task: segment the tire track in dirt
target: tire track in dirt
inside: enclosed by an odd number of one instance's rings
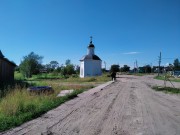
[[[109,114],[116,99],[119,94],[120,91],[116,91],[116,94],[115,92],[110,90],[111,86],[105,88],[101,91],[97,92],[91,95],[96,97],[96,99],[95,100],[91,100],[91,102],[89,102],[85,105],[83,107],[81,106],[78,111],[72,114],[72,116],[69,116],[65,123],[62,123],[56,127],[53,128],[59,128],[60,125],[61,129],[63,130],[57,131],[65,134],[76,134],[78,133],[74,133],[78,131],[79,134],[86,134],[82,132],[79,133],[78,128],[76,127],[74,127],[75,130],[69,130],[69,129],[66,125],[70,125],[68,124],[71,123],[79,121],[78,123],[84,123],[83,118],[83,116],[79,116],[81,115],[79,114],[88,114],[88,116],[84,116],[85,117],[91,121],[96,121],[96,119],[93,119],[93,115],[101,115],[97,118],[98,120],[97,124],[98,123],[95,127],[93,131],[92,129],[92,134],[100,134],[101,132],[101,128],[105,122],[108,117]],[[108,104],[110,105],[105,104],[103,100],[105,100],[109,99],[109,97],[111,97],[110,100],[108,100]],[[114,85],[118,85],[118,83],[115,83],[112,85],[114,89]],[[73,121],[72,117],[75,118]],[[61,125],[64,125],[64,126],[61,127]],[[75,124],[78,125],[80,124]],[[73,129],[73,127],[71,128]],[[84,132],[86,132],[85,130]]]
[[[98,135],[101,134],[103,127],[104,123],[105,123],[109,116],[109,114],[110,114],[114,104],[117,99],[117,98],[122,91],[120,89],[117,94],[113,99],[111,103],[108,107],[105,113],[104,114],[103,118],[102,118],[101,122],[98,127],[94,134],[94,135]],[[116,85],[119,85],[119,82],[116,82]],[[120,87],[116,86],[117,88],[116,89]]]

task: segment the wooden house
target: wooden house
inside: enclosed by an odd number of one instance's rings
[[[0,81],[1,85],[3,83],[8,83],[14,81],[14,70],[16,66],[16,64],[10,61],[6,58],[4,56],[1,51],[0,49]]]

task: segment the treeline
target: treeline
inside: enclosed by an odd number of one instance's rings
[[[80,67],[77,65],[73,65],[69,59],[65,61],[65,64],[61,64],[61,65],[56,61],[54,60],[49,63],[45,65],[42,64],[43,56],[38,56],[40,55],[33,53],[35,52],[32,52],[26,56],[24,56],[20,64],[16,69],[16,71],[20,72],[26,78],[30,78],[33,76],[31,75],[36,75],[40,73],[51,73],[55,75],[59,75],[59,74],[64,76],[68,75],[77,74],[79,73]]]
[[[64,64],[61,64],[61,65],[56,61],[54,60],[49,63],[45,65],[42,64],[43,56],[39,56],[39,55],[34,53],[33,51],[26,56],[24,56],[20,64],[16,69],[16,71],[21,72],[24,77],[26,78],[30,78],[33,76],[31,75],[36,75],[40,73],[51,73],[55,75],[60,75],[64,76],[71,75],[75,75],[79,74],[80,70],[80,67],[71,63],[71,60],[67,59]],[[126,65],[124,65],[121,67],[118,65],[112,65],[110,69],[110,72],[128,72],[149,73],[153,73],[158,72],[159,68],[158,66],[145,65],[145,66],[140,67],[136,68],[136,67],[131,70],[130,71],[130,66]],[[179,59],[175,59],[173,63],[174,64],[169,64],[168,66],[164,67],[165,66],[160,66],[160,70],[161,72],[166,71],[180,70],[180,64]],[[105,69],[104,71],[106,71]]]
[[[146,65],[136,68],[135,66],[131,71],[130,68],[128,65],[125,65],[121,67],[118,65],[112,65],[110,71],[113,72],[128,72],[143,73],[157,73],[159,69],[159,66],[153,66],[153,67],[150,65]],[[164,72],[171,71],[180,70],[180,62],[178,58],[174,60],[173,64],[170,64],[166,66],[160,66],[160,72]]]
[[[130,67],[127,65],[123,65],[125,66],[121,67],[118,65],[114,65],[116,64],[112,65],[111,64],[110,72],[129,72],[130,71]]]

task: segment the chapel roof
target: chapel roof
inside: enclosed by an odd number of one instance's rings
[[[80,60],[80,61],[89,60],[102,60],[96,55],[87,55],[83,56]]]

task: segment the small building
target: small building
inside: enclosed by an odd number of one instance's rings
[[[96,55],[95,55],[94,51],[95,47],[93,43],[92,42],[92,38],[91,36],[90,45],[89,43],[88,48],[87,55],[83,56],[80,61],[80,76],[81,78],[94,76],[98,76],[102,75],[102,70],[101,66],[102,64],[102,60]]]
[[[6,83],[14,81],[14,70],[16,66],[16,64],[10,61],[6,58],[4,56],[1,51],[0,49],[0,83]]]
[[[172,73],[174,77],[180,77],[180,70],[174,70],[176,71],[172,71],[174,72]]]

